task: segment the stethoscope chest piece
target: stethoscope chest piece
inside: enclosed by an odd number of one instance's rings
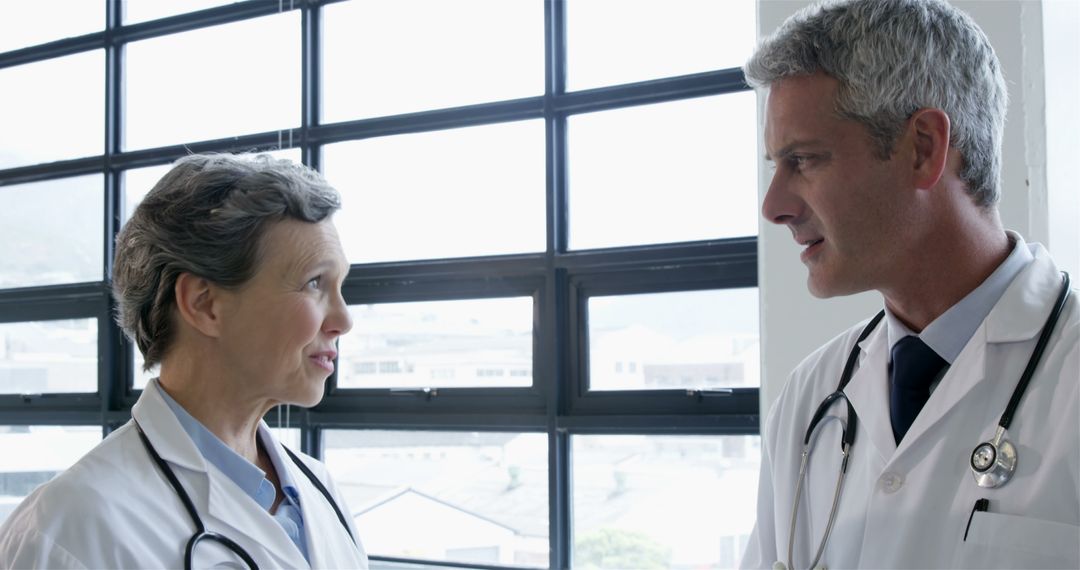
[[[1017,453],[1015,447],[1005,438],[1006,432],[1000,425],[993,440],[979,444],[972,452],[970,463],[975,481],[980,487],[989,488],[995,488],[1003,485],[1008,482],[1015,470],[1017,462]]]

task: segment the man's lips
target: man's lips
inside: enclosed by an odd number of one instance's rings
[[[799,242],[805,247],[800,256],[801,260],[805,263],[819,251],[824,242],[824,238],[818,238],[814,239],[810,239]]]

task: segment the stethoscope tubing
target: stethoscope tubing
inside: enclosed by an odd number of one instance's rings
[[[1069,273],[1062,271],[1062,285],[1051,312],[1040,333],[1039,339],[1015,389],[999,421],[999,427],[1007,430],[1023,396],[1032,378],[1050,338],[1051,334],[1057,323],[1066,303],[1070,293],[1070,278]]]
[[[814,568],[822,556],[835,522],[835,516],[846,475],[846,471],[857,428],[857,415],[853,406],[843,390],[849,382],[861,351],[859,344],[865,340],[885,316],[886,311],[882,310],[872,318],[855,342],[844,368],[836,391],[832,393],[819,405],[812,418],[806,431],[789,531],[788,552],[788,570],[794,570],[793,553],[799,506],[803,489],[806,469],[810,453],[811,438],[814,430],[832,404],[838,399],[842,399],[846,402],[848,410],[848,421],[842,431],[841,446],[843,457],[826,529],[810,568]]]

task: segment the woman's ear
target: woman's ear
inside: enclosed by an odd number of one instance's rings
[[[930,189],[937,185],[944,174],[949,151],[951,134],[951,124],[948,115],[940,109],[927,108],[915,111],[910,121],[914,143],[914,180],[918,189]]]
[[[220,334],[222,328],[220,289],[206,279],[185,272],[180,274],[177,278],[174,289],[175,299],[179,317],[190,326],[206,336],[217,338]]]

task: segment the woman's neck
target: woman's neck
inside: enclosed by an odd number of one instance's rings
[[[214,373],[202,366],[184,365],[186,359],[170,358],[162,362],[159,386],[193,417],[229,447],[252,463],[267,471],[260,458],[257,442],[257,430],[261,419],[275,403],[254,395],[233,377],[219,373]]]

